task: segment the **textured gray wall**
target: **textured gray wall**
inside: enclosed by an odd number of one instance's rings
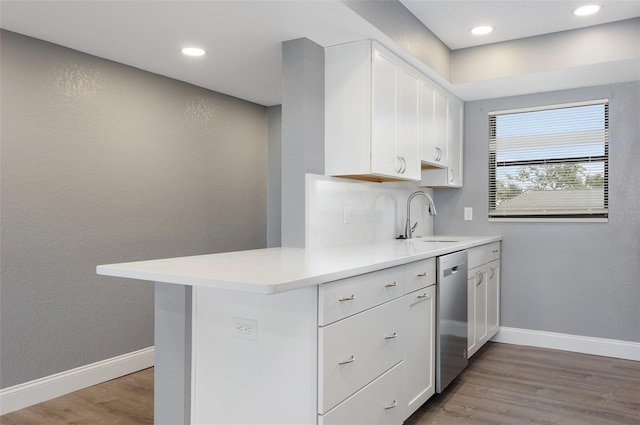
[[[465,103],[464,187],[459,190],[435,190],[435,200],[439,213],[435,221],[435,234],[500,234],[504,236],[502,256],[502,326],[640,342],[640,176],[640,81],[611,85]],[[610,217],[608,223],[488,223],[488,111],[576,101],[599,98],[610,98],[610,176],[609,187]],[[463,207],[474,207],[474,221],[463,221]]]
[[[154,345],[154,284],[95,275],[95,266],[99,264],[266,247],[267,115],[264,107],[3,30],[1,37],[1,208],[0,387],[3,388]]]
[[[282,156],[282,108],[280,104],[276,106],[271,106],[267,108],[268,125],[269,130],[268,135],[268,166],[267,189],[267,247],[281,247],[281,214]]]
[[[309,39],[302,38],[282,42],[282,91],[281,198],[281,246],[292,247],[305,247],[305,173],[324,174],[324,49]]]

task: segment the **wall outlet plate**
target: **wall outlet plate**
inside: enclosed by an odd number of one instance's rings
[[[237,338],[251,340],[257,340],[258,334],[258,324],[257,320],[236,317],[232,317],[232,335]]]
[[[464,220],[469,221],[473,219],[473,211],[472,207],[465,207],[464,210]]]

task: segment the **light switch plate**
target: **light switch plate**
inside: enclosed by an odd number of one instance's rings
[[[469,221],[473,219],[473,211],[472,207],[465,207],[464,210],[464,220]]]
[[[343,207],[343,223],[346,224],[351,224],[352,220],[352,209],[350,205],[346,203]]]

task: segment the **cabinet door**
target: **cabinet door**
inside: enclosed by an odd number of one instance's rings
[[[447,146],[448,126],[447,122],[448,112],[448,100],[446,96],[437,90],[435,93],[435,131],[434,138],[435,148],[439,155],[436,161],[439,166],[448,166],[448,153]]]
[[[397,134],[396,159],[401,161],[399,175],[407,179],[420,180],[420,162],[418,156],[418,143],[417,139],[418,127],[418,79],[402,68],[398,66],[397,77],[397,85],[398,89],[397,98],[398,111],[397,120]]]
[[[467,283],[468,281],[468,309],[467,313],[468,321],[468,328],[467,357],[469,358],[474,354],[477,349],[476,328],[475,314],[476,308],[476,292],[475,288],[476,284],[476,275],[477,267],[472,269],[469,269]]]
[[[405,395],[407,402],[407,417],[417,410],[421,405],[435,393],[435,314],[436,309],[435,302],[436,286],[434,285],[411,293],[404,296],[407,312],[406,331],[407,335],[405,357]]]
[[[433,165],[437,164],[438,152],[435,145],[435,96],[436,90],[421,80],[419,83],[419,110],[418,133],[418,137],[419,155],[421,162]]]
[[[500,260],[491,261],[487,266],[487,331],[486,342],[498,332],[500,323]]]
[[[487,336],[487,275],[485,267],[478,267],[468,271],[468,337],[467,358],[471,357],[481,346],[481,340]]]
[[[397,114],[396,95],[397,91],[396,64],[381,51],[373,49],[372,102],[372,117],[371,124],[372,128],[371,153],[371,172],[387,176],[398,176],[402,163],[396,156]]]
[[[462,186],[463,182],[463,161],[462,154],[463,142],[462,138],[463,114],[463,104],[456,99],[449,99],[448,108],[448,157],[449,167],[447,181],[448,185],[456,187]]]

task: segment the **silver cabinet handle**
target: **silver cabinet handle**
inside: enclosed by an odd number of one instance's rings
[[[401,173],[402,174],[404,174],[406,170],[407,164],[406,166],[406,161],[404,157],[401,157],[401,159],[403,166]]]
[[[392,287],[396,287],[398,285],[396,281],[394,281],[394,282],[386,284],[385,287],[389,288]]]
[[[490,267],[491,274],[489,278],[489,279],[493,279],[493,278],[495,274],[495,269],[492,267]]]
[[[492,253],[498,253],[499,251],[497,248],[496,250],[492,250]]]
[[[427,294],[425,293],[423,294],[421,294],[417,296],[417,299],[423,299],[427,297]]]
[[[402,158],[400,156],[396,156],[396,160],[399,162],[399,166],[396,170],[397,173],[401,174],[402,172]]]
[[[386,340],[393,339],[398,337],[398,334],[395,332],[392,333],[394,334],[387,336],[385,336],[385,338]]]
[[[424,277],[428,275],[428,273],[426,272],[421,273],[417,274],[418,277]]]
[[[453,182],[455,179],[455,170],[451,169],[449,170],[451,175],[450,183],[454,183]]]
[[[480,271],[476,271],[476,275],[478,276],[479,280],[477,280],[476,285],[477,285],[481,284],[483,280],[483,276],[481,272]]]
[[[355,299],[355,295],[351,294],[353,295],[347,296],[349,297],[345,297],[339,298],[339,300],[337,301],[342,302],[347,301],[351,301]]]
[[[348,360],[345,360],[341,361],[337,364],[342,365],[349,364],[355,361],[355,356],[353,355],[352,354]]]
[[[442,152],[440,148],[439,147],[435,147],[436,153],[435,161],[438,162],[441,160],[442,156]]]
[[[392,402],[393,403],[389,406],[385,406],[384,409],[387,410],[392,409],[396,407],[397,407],[398,403],[397,400],[394,399]]]

